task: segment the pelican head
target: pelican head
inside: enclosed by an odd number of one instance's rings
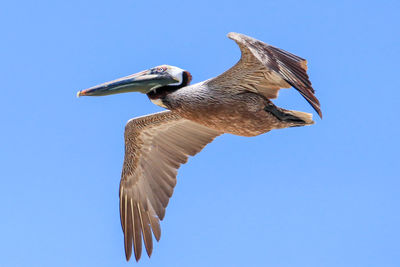
[[[150,95],[155,93],[157,88],[177,89],[187,85],[191,79],[190,73],[175,66],[161,65],[144,71],[121,78],[95,86],[78,92],[76,97],[85,96],[100,96],[130,92],[139,92]]]

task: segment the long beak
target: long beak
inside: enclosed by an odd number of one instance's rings
[[[171,84],[178,82],[177,80],[173,78],[170,74],[166,72],[160,73],[156,73],[152,70],[147,70],[141,72],[98,85],[78,92],[76,97],[85,96],[101,96],[121,93],[132,92],[139,92],[147,94],[152,90],[166,85]]]

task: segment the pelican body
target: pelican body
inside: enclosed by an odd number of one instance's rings
[[[307,65],[304,59],[245,35],[236,33],[229,33],[228,37],[232,39],[239,45],[242,55],[237,64],[219,76],[190,86],[192,77],[190,73],[177,67],[163,65],[87,89],[78,92],[78,96],[100,96],[128,92],[144,92],[152,102],[169,110],[129,120],[125,129],[125,156],[120,186],[120,206],[121,224],[123,229],[126,260],[130,259],[133,247],[136,260],[140,259],[142,248],[142,237],[148,255],[151,255],[153,246],[152,233],[158,242],[161,234],[159,221],[164,218],[165,210],[176,184],[177,171],[181,164],[186,163],[188,156],[194,156],[216,137],[224,133],[228,133],[241,136],[256,136],[275,129],[314,124],[311,114],[298,111],[292,111],[277,107],[269,100],[276,98],[280,89],[293,87],[308,101],[322,119],[320,104],[314,93],[307,74]]]
[[[198,123],[222,133],[228,133],[241,136],[254,136],[262,134],[274,129],[305,125],[313,123],[308,116],[299,113],[297,118],[289,112],[274,106],[270,100],[263,96],[252,92],[240,92],[229,90],[229,88],[215,87],[205,82],[188,86],[158,99],[162,103],[161,105],[185,118]],[[269,112],[272,109],[276,114]]]

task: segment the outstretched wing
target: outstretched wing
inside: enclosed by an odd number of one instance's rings
[[[176,181],[177,170],[181,164],[186,163],[189,155],[193,156],[199,152],[220,133],[201,125],[185,119],[170,111],[166,111],[133,119],[128,122],[125,129],[125,155],[120,186],[120,217],[124,236],[126,259],[129,260],[132,253],[132,244],[136,260],[140,259],[142,248],[142,236],[148,256],[152,254],[152,231],[157,241],[159,241],[161,233],[159,221],[163,219],[166,207],[173,192]]]
[[[222,74],[208,81],[209,85],[213,83],[215,87],[221,87],[240,90],[245,90],[261,94],[268,98],[277,98],[279,89],[293,87],[305,98],[322,118],[322,114],[319,101],[314,95],[314,90],[307,74],[307,63],[305,59],[245,35],[237,33],[229,33],[228,37],[233,40],[239,45],[241,52],[241,59],[237,64]]]

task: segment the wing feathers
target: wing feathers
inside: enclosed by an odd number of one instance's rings
[[[233,67],[227,71],[213,79],[209,80],[208,83],[214,83],[225,88],[240,90],[239,88],[249,91],[258,93],[268,98],[277,98],[279,88],[294,87],[303,96],[322,118],[322,114],[319,101],[314,95],[314,90],[307,74],[307,61],[304,59],[284,50],[274,47],[255,39],[242,34],[234,33],[229,33],[228,37],[233,40],[239,45],[242,55],[240,61]]]
[[[284,77],[286,82],[287,82],[301,93],[301,94],[312,106],[317,112],[322,119],[322,113],[320,108],[320,104],[318,100],[314,95],[315,92],[312,86],[308,76],[306,72],[307,68],[307,64],[305,60],[290,53],[277,48],[270,45],[269,47],[273,53],[275,59],[278,64],[279,69],[277,71],[282,73]]]
[[[132,197],[130,200],[131,213],[133,218],[133,232],[134,252],[136,261],[140,260],[142,249],[142,243],[141,228],[141,224],[139,216],[138,206],[138,202],[134,203]]]
[[[178,167],[187,161],[189,155],[194,155],[200,151],[220,133],[199,124],[189,121],[170,111],[166,111],[135,119],[129,121],[125,129],[125,157],[120,186],[120,213],[122,227],[124,234],[126,258],[128,261],[131,256],[133,246],[136,262],[140,259],[143,239],[147,254],[150,256],[153,248],[152,231],[157,242],[161,236],[160,221],[164,218],[165,210],[176,184],[176,176]]]
[[[159,241],[161,236],[161,230],[159,220],[155,217],[157,216],[151,215],[155,213],[154,212],[151,207],[148,213],[147,213],[154,236],[157,241]]]
[[[124,201],[123,208],[124,206],[124,222],[125,222],[123,227],[125,236],[125,247],[126,259],[129,260],[131,256],[132,252],[133,231],[133,230],[132,226],[131,228],[132,222],[132,217],[130,211],[130,205],[128,205],[127,196],[126,194],[123,199]],[[128,213],[128,209],[129,207],[129,211]]]
[[[149,257],[151,256],[153,247],[152,240],[152,236],[149,219],[148,214],[148,212],[146,212],[142,205],[138,203],[138,208],[140,219],[142,231],[143,238],[145,245],[146,250]]]

